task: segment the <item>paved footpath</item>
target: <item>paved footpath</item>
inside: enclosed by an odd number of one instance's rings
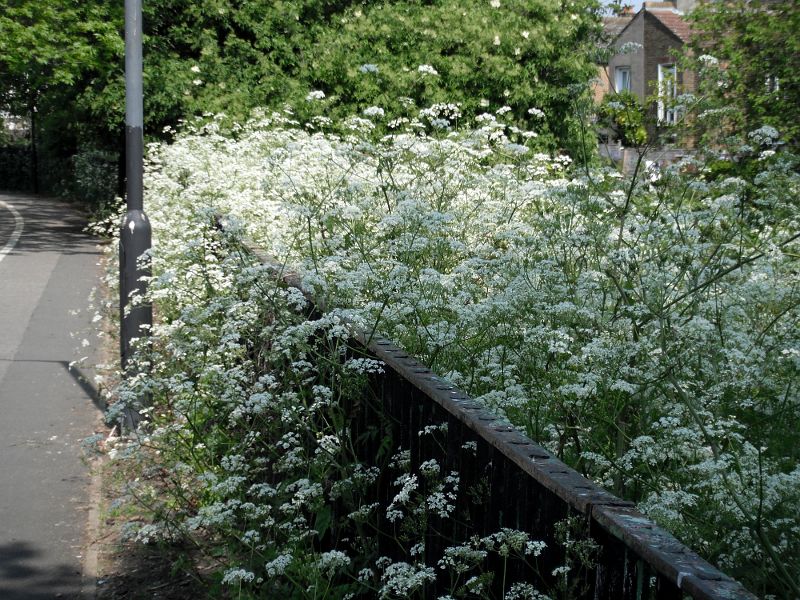
[[[81,232],[85,220],[67,203],[37,197],[0,194],[0,599],[86,598],[92,594],[94,581],[84,569],[87,541],[90,479],[88,466],[84,462],[81,441],[91,435],[100,410],[92,389],[68,363],[90,353],[92,347],[81,347],[82,340],[90,337],[88,299],[91,288],[97,284],[99,252],[91,238]]]

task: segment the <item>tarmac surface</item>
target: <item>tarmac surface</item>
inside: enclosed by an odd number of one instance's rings
[[[86,221],[71,205],[44,197],[0,194],[0,600],[59,598],[85,598],[93,596],[94,579],[85,569],[91,480],[82,442],[93,433],[101,408],[88,368],[70,369],[70,363],[86,355],[92,365],[96,340],[90,330],[89,294],[98,281],[100,252],[94,239],[81,231]]]

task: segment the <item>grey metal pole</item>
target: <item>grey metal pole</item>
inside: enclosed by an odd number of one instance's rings
[[[143,89],[142,58],[142,0],[125,0],[125,67],[126,89],[126,182],[127,212],[122,224],[120,239],[120,318],[121,325],[120,340],[121,360],[123,371],[127,370],[132,356],[132,340],[147,334],[152,323],[152,307],[148,304],[139,304],[129,308],[131,294],[144,295],[148,286],[140,278],[150,276],[150,267],[139,259],[151,246],[151,227],[143,208]],[[129,414],[130,425],[134,425],[138,419]]]

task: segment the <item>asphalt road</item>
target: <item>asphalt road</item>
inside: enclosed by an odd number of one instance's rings
[[[89,511],[89,469],[83,460],[82,441],[90,435],[98,417],[99,403],[91,384],[81,380],[80,373],[69,368],[70,362],[92,353],[95,344],[81,346],[82,339],[97,340],[89,334],[91,316],[87,308],[90,291],[97,283],[99,254],[94,240],[80,231],[86,222],[71,206],[51,199],[0,194],[0,600],[86,597],[94,584],[83,570],[87,541],[87,522]]]

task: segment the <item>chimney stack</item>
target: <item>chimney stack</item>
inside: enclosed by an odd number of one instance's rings
[[[672,9],[673,10],[677,9],[676,2],[674,1],[656,1],[648,0],[643,3],[643,7],[647,10],[662,10],[666,9],[668,10]]]

